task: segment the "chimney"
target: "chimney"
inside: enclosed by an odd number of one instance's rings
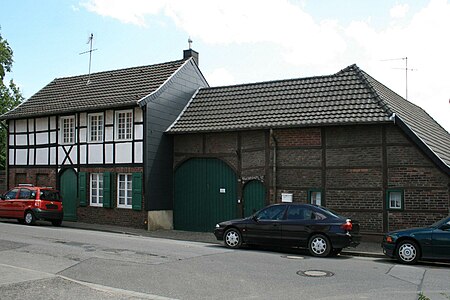
[[[195,63],[199,66],[199,53],[191,49],[188,49],[183,51],[183,59],[187,60],[188,59],[192,57]]]

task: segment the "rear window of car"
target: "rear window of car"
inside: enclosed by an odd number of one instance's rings
[[[334,218],[344,218],[343,216],[332,210],[328,208],[322,207],[317,207],[318,210],[321,210],[325,212],[330,216]]]
[[[59,192],[52,190],[41,190],[40,193],[40,199],[43,200],[56,201],[60,201]]]

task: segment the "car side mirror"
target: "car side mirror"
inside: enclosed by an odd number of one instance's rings
[[[259,219],[258,219],[257,215],[253,215],[252,218],[253,221],[258,222]]]
[[[6,200],[5,195],[0,195],[0,199],[3,200],[5,200],[5,198]]]

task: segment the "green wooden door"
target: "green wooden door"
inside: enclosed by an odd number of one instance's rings
[[[266,192],[265,185],[264,187],[263,183],[257,180],[253,180],[245,184],[243,192],[244,217],[247,217],[265,206]]]
[[[77,221],[77,216],[76,212],[77,208],[77,175],[73,169],[66,169],[60,176],[60,192],[63,199],[64,220],[71,221]]]
[[[219,159],[201,158],[197,158],[188,160],[179,167],[175,173],[174,204],[174,228],[178,230],[197,231],[203,231],[207,232],[213,230],[216,223],[222,221],[236,218],[237,202],[237,177],[233,170],[225,163]]]

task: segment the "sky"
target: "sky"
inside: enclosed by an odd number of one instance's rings
[[[406,1],[372,0],[182,0],[0,0],[0,32],[14,51],[13,71],[6,77],[17,83],[26,99],[56,78],[86,74],[89,70],[89,54],[79,54],[89,50],[88,37],[94,34],[91,73],[130,67],[148,65],[182,59],[182,51],[188,48],[188,38],[193,41],[191,48],[199,52],[199,67],[211,86],[216,86],[334,74],[348,66],[354,64],[397,93],[423,108],[443,127],[450,133],[450,0],[412,0]]]

